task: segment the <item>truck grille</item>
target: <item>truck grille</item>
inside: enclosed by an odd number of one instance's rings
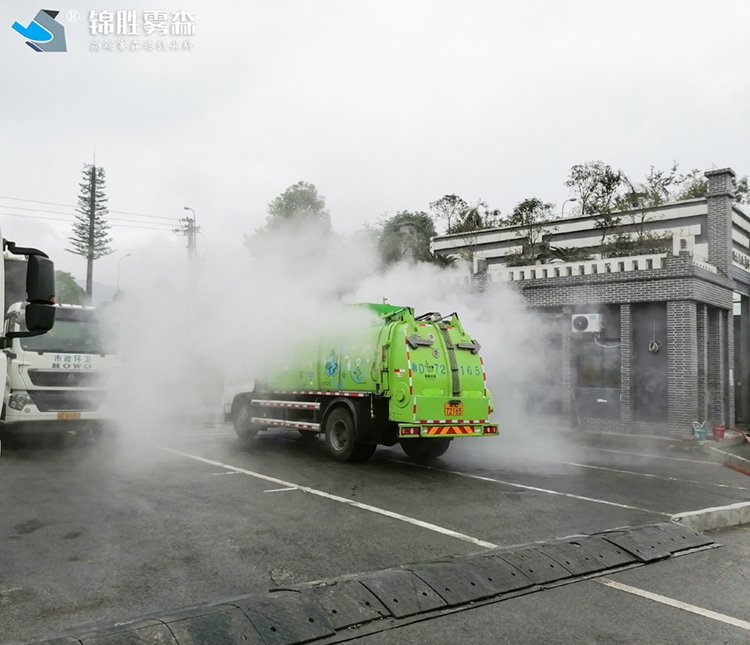
[[[106,395],[105,391],[48,390],[29,390],[28,393],[34,403],[41,412],[60,411],[97,411],[103,402]]]
[[[110,372],[94,371],[86,371],[86,372],[66,370],[52,370],[28,369],[28,375],[31,383],[38,386],[47,387],[101,387],[106,384],[110,376]]]

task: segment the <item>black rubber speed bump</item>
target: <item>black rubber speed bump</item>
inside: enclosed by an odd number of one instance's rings
[[[81,639],[82,645],[178,645],[167,626],[162,624],[158,624],[125,631],[116,632],[102,635],[94,635]]]
[[[272,597],[245,601],[238,604],[253,624],[266,645],[293,645],[333,635],[336,632],[321,607],[305,594],[299,593],[290,593]]]
[[[497,589],[469,566],[462,562],[438,562],[417,567],[410,567],[411,571],[434,589],[438,594],[449,606],[458,605],[498,595]]]
[[[351,626],[390,616],[390,612],[370,591],[357,581],[351,580],[305,590],[303,593],[311,596],[324,611],[332,625],[337,631]]]
[[[388,609],[394,617],[401,618],[445,607],[446,603],[434,590],[421,579],[408,571],[389,571],[380,576],[367,579],[361,581]]]
[[[635,561],[633,557],[603,540],[596,541],[590,538],[581,538],[572,540],[551,543],[535,547],[540,551],[554,560],[570,572],[574,576],[590,574]]]
[[[654,525],[657,528],[668,535],[671,543],[670,550],[674,553],[684,550],[714,544],[714,541],[701,534],[697,533],[684,525],[674,522],[666,522]]]
[[[669,557],[672,553],[672,540],[669,535],[654,525],[649,525],[626,530],[607,532],[601,535],[605,540],[624,549],[643,562],[649,562]]]
[[[504,560],[492,554],[468,559],[465,566],[469,567],[499,594],[506,593],[533,586],[535,583],[521,571]]]
[[[75,638],[71,637],[63,637],[57,638],[51,640],[47,640],[43,641],[44,645],[80,645],[81,641]]]
[[[243,611],[236,607],[222,606],[197,615],[173,619],[166,623],[180,645],[236,645],[240,643],[244,645],[264,645],[255,628]]]
[[[498,553],[497,556],[519,570],[536,584],[542,584],[555,581],[566,578],[571,576],[570,572],[565,569],[551,558],[535,548],[528,548],[519,550]]]

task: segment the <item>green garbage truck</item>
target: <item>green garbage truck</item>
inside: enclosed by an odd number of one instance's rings
[[[351,306],[367,309],[371,314],[366,325],[357,325],[335,336],[301,344],[279,365],[268,371],[264,378],[249,385],[234,385],[224,391],[224,411],[242,442],[250,442],[259,431],[274,428],[294,428],[307,440],[323,433],[328,451],[338,461],[364,461],[370,458],[378,445],[392,446],[399,442],[409,457],[420,460],[438,457],[446,452],[453,438],[498,436],[498,426],[489,420],[494,407],[487,387],[484,363],[480,355],[480,344],[465,331],[456,313],[445,317],[433,311],[416,317],[413,308],[368,303]]]

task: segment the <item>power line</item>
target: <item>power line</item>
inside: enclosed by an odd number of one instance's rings
[[[69,208],[77,208],[77,206],[66,204],[48,202],[36,200],[32,200],[21,198],[2,196],[0,196],[0,199],[4,199],[25,202],[59,206]],[[112,210],[111,213],[136,216],[154,219],[163,219],[173,221],[179,221],[180,218],[160,216],[150,215]]]
[[[67,216],[76,216],[72,213],[68,213],[59,211],[55,211],[43,209],[37,209],[13,206],[7,206],[0,204],[0,208],[20,210],[34,212],[38,212],[55,214],[59,214]],[[139,220],[134,220],[112,217],[106,217],[106,221],[118,221],[135,223],[146,224],[153,224],[149,222],[142,222]],[[171,224],[159,222],[153,222],[154,225],[172,226]]]
[[[64,224],[72,223],[75,220],[64,220],[59,218],[9,213],[0,213],[0,217],[5,216],[18,217],[30,219],[48,220]],[[125,224],[113,224],[112,227],[125,228],[130,228],[147,230],[162,231],[168,232],[174,229],[169,228],[167,224],[162,225],[168,228],[157,228],[150,226],[136,226]],[[160,224],[156,223],[154,224],[157,226]]]

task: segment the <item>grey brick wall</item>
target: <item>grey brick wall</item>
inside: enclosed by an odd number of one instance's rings
[[[621,422],[626,425],[629,426],[632,421],[633,414],[632,413],[631,392],[632,382],[631,363],[632,357],[632,327],[631,308],[630,304],[622,304],[620,308],[620,335],[621,383],[621,393],[620,397],[621,405]]]
[[[698,369],[697,376],[698,398],[698,421],[702,422],[708,419],[709,413],[708,409],[709,399],[707,388],[708,344],[707,332],[708,328],[708,306],[703,304],[697,304],[697,347]]]
[[[698,355],[696,303],[692,301],[669,301],[667,305],[667,345],[669,378],[668,383],[669,427],[671,434],[680,435],[689,434],[692,428],[692,421],[699,421],[698,398]]]
[[[723,372],[724,364],[724,349],[725,335],[723,322],[720,310],[710,307],[708,312],[707,385],[707,393],[709,401],[709,424],[723,423],[724,413],[724,376]]]
[[[732,263],[732,226],[733,180],[736,174],[730,168],[707,171],[705,175],[708,180],[707,206],[708,212],[707,219],[709,254],[709,262],[715,266],[727,276],[731,275]]]
[[[563,363],[562,374],[562,399],[563,415],[567,424],[577,424],[577,412],[575,408],[572,393],[572,388],[576,380],[575,367],[573,363],[572,349],[571,328],[570,324],[565,324],[565,321],[570,319],[572,312],[572,306],[564,306],[562,309],[563,316],[562,327],[562,359]]]

